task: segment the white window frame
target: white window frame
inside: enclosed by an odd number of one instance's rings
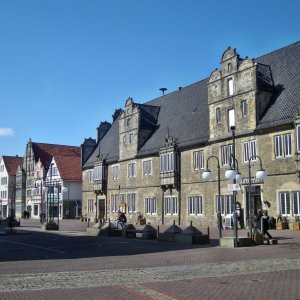
[[[297,147],[297,152],[300,152],[300,124],[296,126],[296,133]]]
[[[300,216],[300,191],[293,191],[292,194],[292,200],[293,214],[297,216]]]
[[[250,158],[252,157],[251,161],[256,161],[257,159],[257,149],[256,140],[249,140],[251,141],[244,142],[243,145],[243,161],[244,163],[248,163]]]
[[[152,161],[150,158],[149,160],[145,160],[141,163],[143,163],[143,176],[148,176],[152,175]]]
[[[229,109],[228,112],[228,130],[230,131],[232,126],[235,126],[235,110],[233,109]]]
[[[132,178],[136,177],[136,162],[132,162],[128,164],[128,178]]]
[[[88,199],[87,204],[87,212],[89,213],[93,213],[94,211],[94,199]]]
[[[291,198],[290,191],[279,191],[279,210],[279,214],[282,216],[290,216],[291,214]]]
[[[220,199],[218,194],[217,196],[216,194],[215,200],[215,204],[216,212],[220,212],[223,215],[225,215],[225,203],[224,196],[220,195]],[[218,200],[219,198],[219,202]]]
[[[197,170],[204,169],[204,151],[202,150],[198,150],[193,152],[193,166],[194,170]]]
[[[112,166],[112,175],[113,181],[115,181],[119,179],[120,171],[120,166],[118,165],[114,165],[116,166]]]
[[[167,173],[172,172],[177,169],[176,162],[177,162],[176,153],[172,151],[168,151],[170,152],[161,153],[160,156],[160,173]]]
[[[165,196],[164,199],[164,214],[167,215],[177,215],[178,213],[178,200],[177,196]]]
[[[233,95],[234,91],[233,78],[229,78],[227,81],[228,91],[228,96],[229,96]]]
[[[128,209],[128,213],[132,213],[136,212],[136,194],[134,193],[130,193],[128,194],[127,195],[127,201]]]
[[[201,196],[189,196],[187,200],[188,214],[189,215],[195,215],[193,216],[202,215],[203,213],[203,197]]]
[[[150,215],[155,215],[157,212],[157,201],[155,197],[146,197],[145,200],[145,214]]]
[[[242,102],[241,100],[241,107],[242,113],[242,117],[244,117],[244,118],[248,116],[248,104],[247,100],[243,100]]]

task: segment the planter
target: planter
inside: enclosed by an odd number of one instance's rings
[[[138,219],[136,223],[136,225],[146,225],[146,219],[144,218],[140,219]]]
[[[293,230],[300,230],[300,223],[293,223]]]
[[[276,224],[276,229],[280,230],[287,229],[288,229],[288,223],[284,223],[281,222],[277,223]]]

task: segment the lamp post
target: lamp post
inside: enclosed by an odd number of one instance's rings
[[[237,178],[239,180],[241,179],[241,175],[239,171],[238,170],[238,165],[237,161],[235,157],[235,126],[230,126],[230,127],[232,134],[232,152],[230,156],[230,169],[226,171],[225,176],[225,178],[229,180],[233,180],[233,181],[234,186],[237,182]],[[233,212],[233,216],[234,236],[234,247],[238,247],[238,241],[237,222],[236,201],[236,190],[233,190],[233,205],[234,207]],[[231,162],[232,159],[232,164]]]
[[[248,195],[248,201],[249,219],[250,237],[252,240],[252,217],[251,198],[251,184],[252,186],[251,177],[251,161],[255,159],[256,158],[258,158],[260,162],[260,168],[256,173],[256,179],[263,181],[266,176],[267,176],[266,172],[263,168],[262,166],[262,162],[261,158],[257,155],[254,155],[249,158],[248,164],[249,176]]]
[[[218,179],[218,203],[220,203],[221,196],[220,193],[220,165],[218,157],[217,157],[213,155],[209,157],[208,156],[206,164],[206,168],[202,174],[202,178],[206,181],[208,181],[211,177],[211,172],[208,168],[208,163],[211,158],[215,158],[217,161]],[[218,205],[217,219],[218,219],[219,238],[223,237],[222,236],[222,222],[221,218],[220,205]]]

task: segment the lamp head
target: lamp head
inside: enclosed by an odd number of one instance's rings
[[[211,171],[208,169],[206,169],[202,174],[202,178],[206,181],[210,180],[211,176]]]
[[[236,176],[236,171],[234,169],[230,168],[231,169],[226,170],[225,174],[225,178],[228,180],[233,180]]]

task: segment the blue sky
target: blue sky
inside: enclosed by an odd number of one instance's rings
[[[235,47],[242,58],[246,56],[254,58],[300,40],[300,24],[299,19],[300,1],[292,0],[285,2],[281,0],[240,1],[175,0],[38,0],[0,0],[0,155],[24,155],[25,147],[29,138],[36,142],[70,145],[79,145],[88,137],[96,138],[96,129],[102,121],[112,121],[112,114],[116,108],[123,108],[127,98],[131,97],[139,104],[161,96],[160,87],[166,87],[170,92],[208,77],[213,70],[220,67],[221,55],[228,46]]]

